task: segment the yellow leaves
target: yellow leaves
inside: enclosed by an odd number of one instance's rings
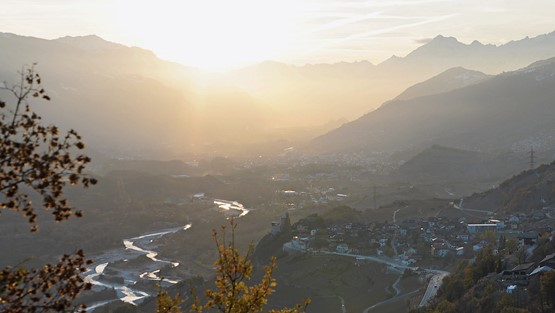
[[[169,296],[168,292],[159,290],[156,300],[156,313],[181,313],[180,306],[184,301],[181,298],[179,294],[175,295],[173,298]]]
[[[240,255],[235,246],[234,237],[234,232],[237,226],[233,218],[230,221],[231,236],[231,240],[227,242],[226,233],[226,227],[222,226],[220,235],[213,229],[213,237],[218,253],[218,258],[214,263],[216,267],[215,289],[209,289],[205,291],[206,302],[203,305],[199,304],[199,299],[192,293],[194,302],[191,306],[190,312],[200,313],[217,311],[224,313],[253,313],[262,312],[264,307],[268,302],[268,297],[274,292],[274,288],[278,285],[272,275],[276,265],[276,261],[275,257],[272,258],[270,264],[264,267],[264,274],[259,283],[250,285],[249,284],[253,271],[253,266],[250,260],[252,253],[253,247],[251,246],[245,255]],[[273,310],[269,312],[282,313],[302,313],[310,302],[309,298],[303,305],[297,305],[295,309]]]

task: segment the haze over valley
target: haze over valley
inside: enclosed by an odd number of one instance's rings
[[[544,0],[529,6],[495,0],[488,4],[463,5],[452,1],[341,1],[225,2],[148,4],[111,0],[68,4],[51,0],[22,7],[14,0],[0,5],[0,68],[0,118],[2,134],[0,164],[0,265],[6,269],[0,277],[0,311],[16,310],[44,300],[15,300],[7,290],[10,271],[31,275],[67,254],[81,256],[80,248],[92,262],[68,268],[81,271],[75,280],[92,288],[80,290],[65,304],[70,312],[84,303],[87,312],[153,312],[161,306],[156,297],[166,292],[183,296],[174,309],[185,312],[194,307],[192,287],[205,302],[222,258],[212,231],[234,233],[217,244],[234,240],[234,246],[252,260],[254,282],[268,278],[264,265],[276,256],[275,287],[264,310],[280,309],[312,299],[305,312],[474,312],[548,312],[555,309],[555,69],[555,26],[551,22],[554,5]]]
[[[12,81],[21,65],[36,62],[47,82],[46,86],[56,101],[47,109],[39,108],[39,112],[55,122],[67,127],[79,128],[92,147],[113,155],[129,151],[149,157],[162,149],[166,159],[194,154],[242,156],[257,154],[275,154],[289,146],[299,147],[307,144],[310,140],[375,110],[385,102],[394,98],[403,99],[444,92],[475,83],[489,75],[521,69],[538,60],[550,58],[555,45],[555,35],[551,33],[514,41],[501,46],[483,45],[476,42],[470,45],[462,44],[454,38],[439,36],[402,58],[394,57],[377,65],[366,62],[322,64],[295,66],[274,62],[266,62],[229,73],[211,73],[161,60],[149,51],[138,48],[131,48],[104,40],[96,36],[64,37],[53,41],[8,34],[2,36],[3,81]],[[467,68],[469,72],[453,73],[448,79],[439,78],[420,91],[403,90],[456,67]]]

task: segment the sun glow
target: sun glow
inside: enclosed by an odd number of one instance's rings
[[[241,66],[276,57],[291,44],[294,25],[294,1],[235,0],[237,1],[219,0],[185,1],[144,1],[120,0],[117,6],[117,25],[136,45],[155,51],[158,56],[192,66],[217,70]]]

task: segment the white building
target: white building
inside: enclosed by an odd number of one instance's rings
[[[483,224],[467,224],[467,228],[468,232],[472,234],[481,233],[489,231],[497,232],[498,227],[496,224],[492,223],[485,223]]]
[[[341,253],[349,253],[350,250],[349,249],[347,244],[343,243],[339,244],[338,244],[336,248],[336,252]]]

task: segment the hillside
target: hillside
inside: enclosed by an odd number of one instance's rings
[[[261,103],[228,81],[204,76],[197,70],[159,59],[150,51],[106,41],[96,36],[71,37],[49,40],[1,33],[0,44],[3,48],[0,52],[0,79],[9,86],[18,80],[17,72],[26,64],[37,63],[36,70],[43,77],[43,83],[52,99],[51,103],[37,105],[36,109],[46,121],[67,128],[77,128],[90,146],[109,156],[120,155],[136,157],[165,158],[198,152],[217,151],[223,155],[230,144],[249,144],[271,140],[268,129],[274,126],[269,120],[268,109]],[[1,92],[0,97],[9,101],[9,94]]]
[[[436,183],[443,182],[447,182],[451,183],[462,182],[474,183],[482,181],[490,181],[501,180],[513,173],[517,172],[523,167],[524,161],[517,159],[511,159],[506,156],[500,156],[484,153],[459,149],[450,148],[438,145],[434,145],[425,149],[417,155],[399,167],[398,172],[399,176],[404,180],[412,182],[432,182]]]
[[[442,93],[461,88],[477,83],[491,77],[491,76],[478,71],[468,70],[461,67],[456,67],[447,70],[423,82],[414,85],[408,88],[393,100],[405,100],[418,97]]]
[[[494,211],[499,210],[508,214],[512,214],[522,212],[529,212],[546,207],[551,207],[555,206],[555,162],[542,165],[532,170],[524,171],[505,181],[495,188],[485,192],[476,194],[464,199],[463,208],[491,210]]]
[[[486,152],[504,152],[509,151],[524,155],[531,145],[548,155],[555,142],[555,108],[551,103],[555,95],[555,59],[550,59],[540,63],[536,63],[517,71],[500,74],[490,79],[462,88],[439,94],[420,97],[407,100],[397,100],[386,103],[377,110],[369,113],[362,117],[312,141],[309,147],[312,151],[320,153],[355,152],[390,154],[397,151],[421,149],[436,144],[461,149]]]

